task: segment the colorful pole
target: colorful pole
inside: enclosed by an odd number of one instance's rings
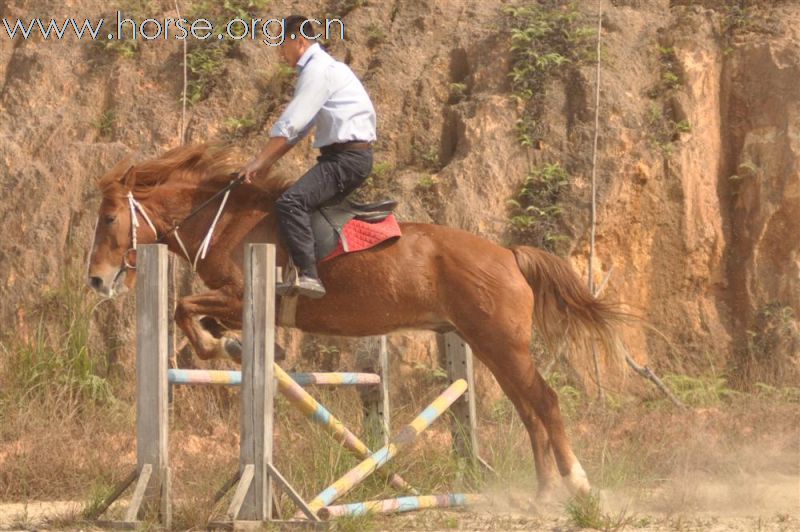
[[[168,369],[168,381],[170,384],[193,385],[207,384],[240,386],[242,382],[242,376],[241,371],[215,370]]]
[[[283,370],[275,363],[274,375],[277,381],[279,390],[292,404],[313,421],[321,425],[327,430],[346,448],[352,452],[359,458],[367,458],[371,453],[368,447],[339,420],[309,394]],[[389,478],[390,484],[398,489],[418,493],[397,474],[391,474]]]
[[[170,384],[191,385],[229,385],[236,386],[241,385],[241,372],[229,370],[168,369],[168,380]],[[289,373],[290,377],[302,386],[317,385],[373,385],[380,384],[380,375],[368,373]]]
[[[347,517],[360,516],[368,514],[385,514],[405,512],[428,508],[458,507],[476,504],[485,501],[485,496],[478,494],[446,494],[442,495],[420,496],[411,496],[382,500],[377,500],[355,503],[322,507],[318,512],[318,516],[323,520],[328,520],[333,518],[347,516]]]
[[[308,505],[312,511],[317,512],[323,507],[328,506],[338,498],[344,495],[361,482],[373,472],[385,464],[403,448],[407,446],[415,440],[417,436],[446,411],[467,389],[467,382],[463,379],[459,379],[452,384],[420,414],[416,418],[393,437],[388,444],[368,457],[358,465],[316,496]]]
[[[318,385],[375,385],[380,384],[381,380],[379,375],[371,373],[289,373],[290,377],[301,386]]]

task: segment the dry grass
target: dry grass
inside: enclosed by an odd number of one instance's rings
[[[691,409],[681,412],[660,398],[645,399],[610,395],[604,407],[590,401],[564,378],[555,374],[549,381],[558,391],[576,451],[600,496],[547,508],[535,501],[535,476],[527,434],[506,398],[480,408],[480,442],[483,455],[499,472],[495,480],[451,453],[450,419],[445,415],[410,448],[389,465],[424,493],[484,491],[493,497],[493,509],[484,509],[487,516],[500,509],[524,513],[527,525],[554,514],[564,526],[589,526],[609,530],[655,522],[680,527],[706,512],[767,516],[777,523],[795,524],[800,448],[800,390],[757,384],[749,394],[733,391],[721,375],[667,376],[665,380]],[[43,302],[42,325],[37,333],[4,340],[0,371],[0,499],[7,501],[62,500],[82,501],[87,508],[98,502],[135,462],[133,388],[131,352],[122,352],[122,365],[108,366],[108,345],[92,343],[92,306],[84,304],[79,290],[68,285]],[[239,407],[237,389],[187,387],[175,389],[170,436],[170,458],[173,469],[174,521],[176,529],[203,528],[208,520],[221,517],[228,499],[212,508],[211,497],[237,468]],[[276,464],[304,497],[311,498],[359,462],[319,429],[278,397]],[[456,528],[463,525],[462,513],[428,512],[427,517],[397,518],[368,517],[338,521],[337,530],[364,530],[384,528]],[[393,405],[392,427],[396,430],[420,412],[446,385],[439,373],[433,372],[423,385],[404,392],[406,403]],[[357,392],[351,390],[314,390],[315,396],[356,433],[361,433],[363,419]],[[346,497],[347,501],[392,497],[398,495],[376,474]],[[50,527],[79,526],[81,505],[50,518]],[[9,524],[25,528],[35,523],[25,511]],[[285,517],[295,512],[289,499],[282,494],[278,503]],[[112,507],[112,516],[123,511]]]
[[[572,502],[557,511],[576,525],[612,530],[652,521],[651,514],[677,522],[698,512],[715,511],[776,515],[792,510],[784,507],[788,494],[775,496],[767,486],[782,474],[785,482],[800,477],[796,457],[800,455],[797,436],[798,408],[791,395],[773,393],[764,395],[737,395],[710,406],[681,413],[662,401],[619,400],[615,407],[599,408],[579,398],[568,423],[577,452],[596,487],[602,491],[599,498]],[[46,411],[35,407],[13,420],[16,450],[2,458],[4,500],[70,498],[91,504],[123,474],[134,459],[131,406],[100,407],[57,423],[45,423]],[[221,517],[228,499],[213,508],[208,504],[213,494],[237,468],[238,439],[234,428],[238,423],[238,403],[236,390],[183,388],[176,394],[170,443],[173,478],[175,528],[184,529],[202,528],[209,519]],[[392,461],[391,467],[425,493],[484,490],[506,501],[506,495],[523,493],[532,502],[536,491],[527,433],[504,399],[481,422],[481,441],[484,457],[498,469],[499,480],[488,479],[451,454],[448,423],[441,419],[407,452]],[[304,496],[310,498],[358,462],[318,428],[310,423],[279,399],[276,464]],[[320,392],[315,395],[357,432],[361,427],[361,416],[354,391]],[[381,476],[374,476],[345,499],[360,500],[396,496]],[[397,407],[393,427],[409,421],[437,392],[433,388],[415,404]],[[386,518],[368,517],[339,521],[338,530],[367,530],[386,526]],[[432,529],[457,527],[461,517],[438,512],[426,520]],[[295,509],[287,497],[281,495],[279,502],[283,515],[291,515]],[[80,522],[79,514],[62,516],[56,523]]]

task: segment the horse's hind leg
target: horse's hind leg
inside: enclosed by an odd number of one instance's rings
[[[531,445],[533,453],[538,485],[538,492],[540,499],[547,500],[554,491],[558,476],[554,465],[550,439],[545,426],[536,414],[529,401],[522,396],[514,392],[514,383],[508,380],[505,373],[491,365],[487,364],[503,390],[512,402],[529,435]],[[482,360],[491,360],[478,354],[478,356]]]
[[[459,327],[465,339],[473,348],[477,357],[485,363],[515,407],[528,431],[535,458],[540,489],[546,490],[551,486],[554,472],[550,463],[548,447],[552,448],[558,470],[572,492],[589,493],[590,487],[585,472],[573,452],[565,431],[556,393],[544,380],[536,369],[529,351],[530,332],[521,330],[518,322],[516,327],[509,321],[503,321],[500,315],[495,320],[473,323],[471,327]]]
[[[476,355],[489,369],[495,377],[503,390],[514,406],[528,434],[532,448],[537,478],[539,499],[547,500],[552,493],[558,478],[554,465],[549,437],[545,427],[534,411],[529,402],[513,391],[513,383],[506,379],[506,374],[497,367],[495,359],[487,356],[479,350]],[[473,349],[473,345],[468,341]]]

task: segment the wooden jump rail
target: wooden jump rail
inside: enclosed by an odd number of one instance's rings
[[[397,474],[383,472],[394,487],[412,493],[410,497],[333,506],[329,505],[386,463],[452,405],[456,420],[453,428],[454,446],[479,462],[475,432],[470,349],[454,334],[447,334],[443,340],[451,386],[411,423],[392,438],[388,438],[388,398],[386,337],[382,337],[379,358],[381,375],[370,373],[285,373],[275,362],[275,301],[276,274],[274,245],[252,243],[246,247],[244,266],[245,280],[242,340],[242,371],[168,369],[168,353],[167,248],[163,245],[143,245],[138,249],[136,374],[137,380],[137,466],[87,518],[94,521],[135,482],[132,498],[123,521],[97,521],[97,525],[118,528],[138,528],[147,510],[156,511],[165,528],[171,527],[171,474],[168,458],[168,406],[170,385],[216,384],[241,386],[240,451],[239,470],[216,495],[215,503],[236,486],[226,515],[227,521],[210,523],[212,527],[235,527],[272,521],[273,481],[278,483],[299,509],[298,515],[315,522],[337,516],[407,511],[411,509],[464,505],[480,500],[479,496],[468,494],[421,496]],[[329,431],[334,438],[363,462],[307,504],[272,464],[274,392],[275,387],[299,410]],[[366,407],[365,424],[372,421],[373,433],[381,435],[385,446],[374,453],[336,418],[302,388],[310,385],[381,385],[381,398]]]
[[[379,450],[373,453],[309,502],[308,507],[316,514],[322,507],[330,505],[334,501],[347,493],[364,480],[373,472],[385,464],[398,454],[400,450],[410,445],[422,431],[428,427],[439,417],[466,391],[467,385],[466,380],[460,379],[452,384],[418,416],[391,439],[389,443]]]
[[[323,507],[318,512],[319,517],[324,521],[337,517],[353,517],[374,514],[401,513],[428,508],[436,508],[457,507],[478,504],[486,501],[483,496],[474,494],[445,494],[441,495],[419,496],[409,496],[390,499],[369,501]]]
[[[237,386],[241,385],[242,375],[241,371],[230,370],[168,369],[168,383],[175,385],[222,385]],[[301,386],[342,386],[351,385],[356,386],[381,384],[380,375],[369,373],[335,373],[288,373],[289,377]]]

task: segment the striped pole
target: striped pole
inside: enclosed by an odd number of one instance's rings
[[[168,383],[179,385],[225,385],[236,386],[241,385],[241,372],[231,370],[168,369]],[[381,382],[379,375],[368,373],[289,373],[290,377],[301,386],[320,385],[375,385]]]
[[[193,385],[228,385],[239,386],[242,382],[242,371],[216,370],[168,369],[168,381],[170,384]]]
[[[419,496],[411,496],[382,500],[377,500],[355,503],[322,507],[318,512],[318,516],[325,521],[338,517],[351,517],[369,514],[385,514],[406,512],[429,508],[459,507],[481,503],[485,501],[485,496],[478,494],[445,494],[443,495]]]
[[[358,465],[316,496],[308,505],[312,511],[317,512],[323,507],[328,506],[338,498],[344,495],[361,482],[373,472],[385,464],[402,449],[414,441],[418,435],[447,410],[467,389],[467,382],[463,379],[459,379],[452,384],[419,415],[392,438],[388,444],[368,457]]]
[[[375,385],[380,384],[381,380],[379,375],[371,373],[289,373],[290,377],[301,386],[318,385]]]
[[[275,363],[274,375],[277,381],[279,390],[292,404],[313,421],[323,426],[337,440],[346,448],[362,459],[369,457],[371,453],[369,448],[339,420],[309,394],[283,370]],[[388,477],[391,485],[400,490],[410,491],[416,494],[415,490],[397,474],[392,474]]]

